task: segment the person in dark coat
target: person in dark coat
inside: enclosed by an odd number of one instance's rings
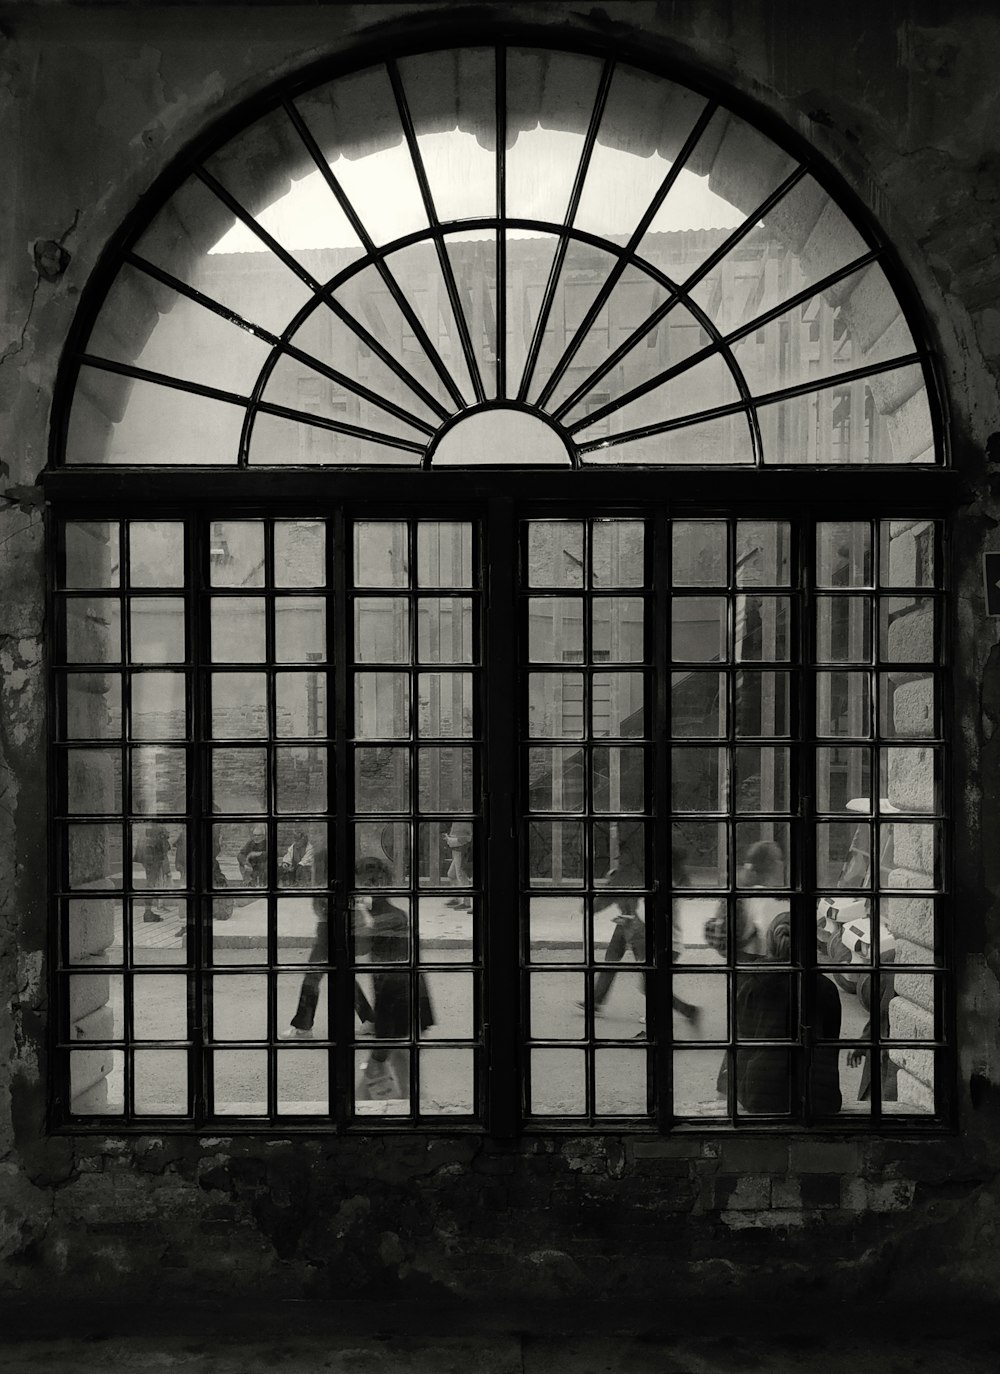
[[[411,942],[409,912],[375,890],[369,898],[366,924],[355,929],[355,957],[367,955],[373,967],[372,978],[374,994],[374,1034],[376,1042],[388,1040],[407,1040],[411,1035]],[[357,1088],[358,1100],[393,1097],[409,1100],[410,1054],[408,1047],[375,1043],[372,1049]],[[360,886],[371,888],[387,886],[393,878],[388,863],[375,856],[363,858],[357,864],[356,879]],[[419,1030],[424,1031],[434,1024],[435,1019],[428,984],[421,971],[417,977],[417,1021]]]
[[[291,1021],[287,1039],[312,1039],[319,994],[324,972],[310,970],[303,977],[295,1013]],[[313,907],[317,920],[317,928],[308,959],[310,965],[327,964],[329,960],[329,906],[327,894],[313,897]],[[363,1026],[373,1024],[374,1012],[362,989],[355,979],[354,990],[355,1013]],[[327,852],[321,847],[315,854],[316,877],[318,882],[325,884],[327,876]]]
[[[792,974],[775,972],[744,975],[737,989],[737,1033],[741,1041],[786,1041],[793,1032],[794,1010]],[[787,1114],[792,1108],[792,1051],[776,1045],[741,1045],[737,1051],[737,1102],[742,1111],[755,1114]],[[822,1117],[840,1112],[842,1103],[839,1081],[839,1048],[836,1043],[819,1043],[810,1050],[808,1091],[811,1113]],[[817,974],[815,992],[815,1027],[818,1041],[838,1041],[841,1028],[841,1004],[836,988],[826,976]],[[791,957],[790,913],[781,911],[772,921],[765,935],[765,960],[787,965]]]

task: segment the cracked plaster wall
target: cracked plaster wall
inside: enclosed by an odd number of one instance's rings
[[[1000,20],[989,3],[853,0],[823,9],[786,0],[678,0],[674,3],[475,5],[475,19],[508,18],[623,38],[730,82],[810,140],[837,167],[894,240],[924,302],[946,385],[952,450],[972,494],[956,521],[955,811],[959,1138],[900,1142],[569,1139],[508,1147],[443,1139],[357,1141],[48,1139],[44,1130],[45,945],[43,524],[36,478],[46,459],[50,402],[59,355],[81,291],[104,245],[148,185],[188,141],[271,79],[373,36],[461,22],[470,12],[456,5],[0,5],[0,183],[5,187],[0,292],[0,1050],[0,1290],[23,1296],[208,1297],[257,1291],[275,1296],[652,1294],[768,1291],[780,1269],[783,1292],[876,1295],[999,1298],[1000,1134],[1000,622],[984,619],[979,554],[1000,547],[1000,440],[990,465],[986,441],[1000,426],[1000,272],[997,267],[1000,214]]]

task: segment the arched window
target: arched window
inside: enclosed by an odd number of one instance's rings
[[[412,52],[286,85],[171,171],[111,246],[88,288],[63,365],[49,491],[57,510],[55,720],[60,1121],[80,1126],[441,1125],[507,1133],[558,1126],[925,1124],[947,1114],[944,967],[945,468],[929,361],[890,252],[821,167],[714,96],[616,57],[522,44]]]

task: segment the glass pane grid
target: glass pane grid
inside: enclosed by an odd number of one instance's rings
[[[477,1116],[481,1097],[481,926],[483,921],[481,720],[482,663],[478,533],[470,521],[372,521],[354,522],[351,598],[353,738],[352,866],[355,886],[352,965],[357,986],[372,1011],[361,1027],[374,1039],[355,1044],[354,1116],[365,1121]]]
[[[466,520],[357,521],[348,531],[342,629],[336,629],[333,533],[324,520],[123,521],[64,528],[57,597],[59,1016],[66,1107],[76,1123],[331,1123],[476,1123],[489,1087],[483,1064],[484,938],[491,884],[483,868],[483,614],[478,530]],[[527,1039],[522,1108],[527,1126],[650,1122],[666,1055],[679,1125],[934,1123],[941,1118],[947,1041],[943,583],[939,521],[668,520],[670,585],[656,597],[649,520],[530,519],[520,527],[519,677],[522,1020]],[[654,995],[664,978],[646,912],[669,906],[670,1036]],[[335,965],[329,934],[337,891],[347,892],[348,961]],[[657,795],[668,799],[672,873],[661,904],[654,881],[668,831],[654,822]],[[672,673],[667,734],[659,735],[651,690],[660,661]],[[348,841],[341,887],[330,862],[336,817]],[[346,995],[353,998],[354,1037],[341,1039]],[[334,701],[334,670],[344,677],[344,702]]]

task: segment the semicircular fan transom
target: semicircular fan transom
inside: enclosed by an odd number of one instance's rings
[[[572,465],[928,463],[936,460],[923,352],[914,341],[879,245],[858,227],[808,166],[727,106],[679,83],[609,57],[539,48],[482,46],[429,52],[371,65],[290,96],[278,92],[268,112],[195,164],[126,243],[76,361],[65,460],[72,464],[430,466],[442,435],[465,411],[476,414],[477,465],[516,465],[522,415],[532,414],[554,439],[551,465]]]

